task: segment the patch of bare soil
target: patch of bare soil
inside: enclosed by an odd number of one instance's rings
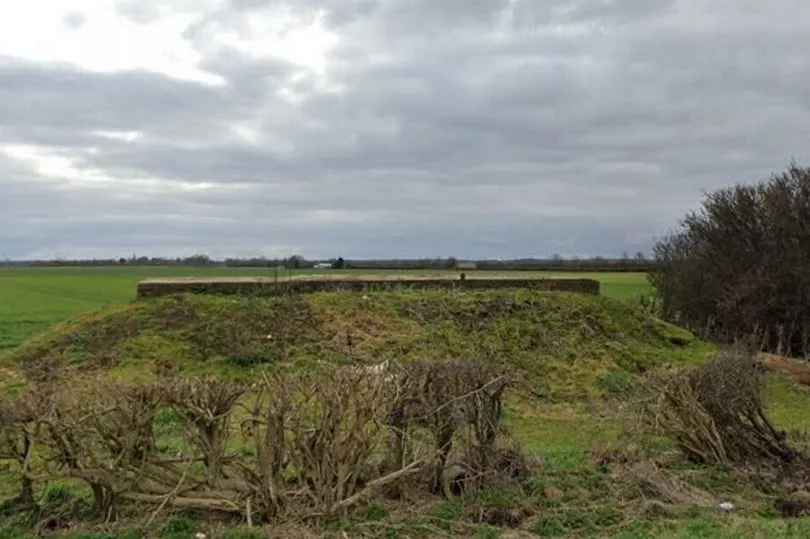
[[[764,368],[771,372],[777,373],[799,384],[806,391],[810,392],[810,362],[805,361],[772,354],[760,353],[759,358],[761,363]]]
[[[19,372],[12,368],[8,367],[0,366],[0,385],[15,382],[24,382],[25,378],[23,374]]]

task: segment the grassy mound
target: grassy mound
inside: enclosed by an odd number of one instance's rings
[[[533,396],[548,401],[571,402],[598,395],[611,382],[669,361],[688,361],[704,357],[707,348],[684,331],[649,317],[622,302],[606,298],[566,293],[546,293],[521,290],[502,290],[455,293],[443,291],[382,292],[366,295],[339,292],[275,298],[176,296],[107,307],[77,317],[53,328],[14,351],[9,357],[26,373],[59,375],[98,369],[129,378],[149,378],[160,368],[172,368],[188,375],[207,374],[238,378],[250,377],[256,368],[268,368],[281,362],[305,365],[318,361],[359,364],[430,359],[482,358],[499,360],[522,373]]]

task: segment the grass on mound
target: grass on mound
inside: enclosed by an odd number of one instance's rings
[[[256,368],[268,368],[281,363],[299,363],[302,367],[320,361],[359,364],[430,359],[480,358],[501,361],[520,374],[533,398],[551,403],[570,403],[600,395],[610,383],[620,383],[623,377],[672,361],[694,361],[703,358],[710,347],[693,339],[689,333],[650,317],[624,303],[604,297],[519,290],[456,292],[424,290],[363,295],[349,292],[329,292],[273,298],[226,297],[181,295],[108,306],[76,317],[54,327],[12,352],[7,358],[27,372],[79,372],[104,368],[113,375],[131,378],[150,378],[158,367],[169,363],[183,375],[210,374],[238,378],[249,378]]]
[[[180,267],[164,267],[123,265],[114,267],[46,267],[0,268],[0,354],[17,346],[51,326],[83,312],[109,304],[130,301],[134,296],[136,284],[145,278],[199,277],[276,277],[272,268]],[[480,277],[570,278],[598,279],[601,283],[603,295],[620,299],[628,299],[652,293],[645,273],[607,272],[603,273],[561,272],[534,272],[512,271],[494,272],[476,271],[466,273]],[[354,277],[361,274],[411,276],[458,276],[459,271],[415,271],[331,270],[300,269],[290,272],[293,277],[323,275]]]

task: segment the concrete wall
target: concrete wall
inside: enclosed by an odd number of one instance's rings
[[[183,293],[264,295],[275,295],[287,293],[308,293],[322,291],[348,290],[355,291],[390,290],[409,288],[476,289],[511,288],[523,288],[553,291],[566,291],[598,295],[600,291],[600,281],[588,279],[477,279],[469,278],[464,280],[435,278],[389,279],[300,279],[276,282],[272,279],[250,278],[239,278],[227,279],[175,279],[145,280],[137,284],[137,297],[152,297]]]

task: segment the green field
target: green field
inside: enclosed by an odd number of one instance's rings
[[[0,351],[13,348],[52,325],[78,314],[107,304],[126,302],[134,299],[136,282],[149,277],[210,276],[272,276],[274,271],[257,268],[190,268],[168,267],[112,267],[104,268],[0,268]],[[568,273],[546,272],[509,272],[520,277],[562,277],[593,278],[601,281],[603,295],[626,300],[652,291],[645,275],[638,273]],[[319,273],[337,274],[355,274],[393,273],[389,271],[340,271],[326,270]],[[442,274],[442,272],[430,271],[415,272],[409,271],[401,274]],[[488,272],[475,272],[482,277],[500,274]],[[314,274],[318,271],[298,271],[295,275]],[[454,275],[458,272],[443,272]]]

